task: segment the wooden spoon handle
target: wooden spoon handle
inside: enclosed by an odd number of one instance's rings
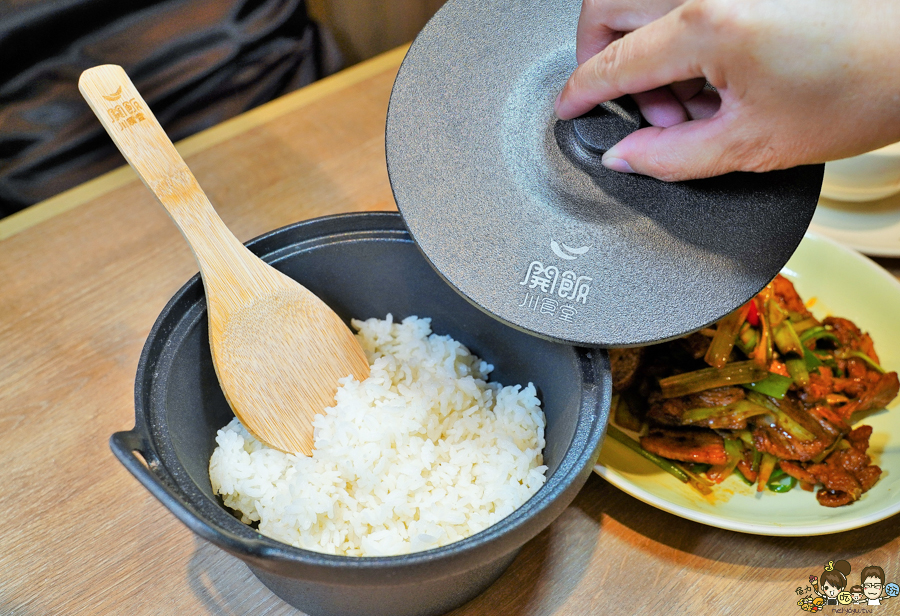
[[[184,236],[193,251],[205,279],[224,269],[238,275],[245,273],[259,276],[247,250],[228,229],[218,216],[197,181],[138,91],[123,69],[115,65],[102,65],[84,71],[79,80],[79,89],[117,147],[145,184],[165,208]],[[248,264],[254,272],[247,272]]]

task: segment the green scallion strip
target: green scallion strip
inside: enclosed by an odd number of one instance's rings
[[[663,398],[670,398],[682,396],[718,387],[756,382],[768,376],[768,371],[752,361],[743,361],[728,364],[723,368],[706,368],[661,379],[659,383]]]
[[[614,425],[608,424],[607,429],[607,433],[610,437],[624,445],[652,462],[684,483],[690,483],[690,478],[684,471],[667,460],[643,449],[638,442],[628,436]]]
[[[803,387],[809,383],[809,373],[806,366],[806,361],[804,357],[790,357],[785,360],[785,365],[793,380],[798,386]]]
[[[773,400],[751,391],[748,395],[748,399],[753,402],[768,409],[772,414],[775,422],[778,427],[794,437],[804,441],[810,441],[816,439],[816,434],[812,432],[790,416]]]
[[[734,435],[741,439],[742,442],[750,448],[754,448],[754,444],[752,434],[749,430],[742,430],[738,431],[733,431]]]
[[[728,405],[712,407],[703,407],[686,410],[681,417],[681,421],[682,425],[688,425],[707,421],[711,419],[717,419],[735,421],[740,421],[753,416],[764,414],[769,412],[767,408],[758,405],[746,400],[739,400]]]
[[[803,346],[801,341],[789,320],[784,320],[778,326],[774,327],[773,336],[774,341],[779,351],[783,354],[794,353],[798,355],[803,355]]]
[[[814,435],[818,438],[827,436],[822,426],[811,414],[810,412],[801,405],[790,401],[785,401],[781,403],[773,401],[785,415]]]
[[[793,326],[795,331],[799,335],[813,327],[819,326],[819,322],[815,318],[811,317],[807,317],[799,320],[793,321]]]
[[[706,363],[716,368],[723,368],[727,363],[736,339],[750,309],[750,305],[748,302],[725,317],[718,322],[716,331],[705,356]]]
[[[716,485],[704,477],[693,473],[676,464],[677,467],[685,471],[689,478],[688,484],[699,492],[704,495],[708,495],[712,494],[711,486]]]
[[[807,373],[815,370],[824,363],[810,350],[804,347],[804,360],[806,364]]]
[[[757,382],[745,384],[741,387],[778,399],[782,399],[785,395],[790,387],[794,382],[794,379],[777,374],[769,373],[767,377]]]
[[[742,449],[739,440],[726,438],[724,441],[724,447],[727,458],[725,465],[716,465],[709,469],[706,475],[717,483],[724,481],[735,469],[738,463],[742,458]]]
[[[831,368],[834,373],[834,375],[840,378],[843,377],[843,372],[840,368],[833,355],[827,352],[811,351],[821,363]]]
[[[829,331],[823,326],[816,326],[804,331],[799,337],[802,343],[806,343],[810,341],[817,341],[821,339],[827,339],[839,344],[839,341],[836,335]]]
[[[745,322],[742,326],[738,336],[734,343],[748,358],[759,340],[759,336],[756,329],[753,328],[749,323]]]
[[[885,371],[878,363],[873,360],[866,354],[860,351],[856,351],[847,349],[840,349],[834,353],[834,357],[838,359],[849,359],[852,357],[858,358],[864,360],[867,364],[880,373],[884,375]]]
[[[759,466],[759,470],[757,490],[759,492],[763,491],[771,476],[775,468],[778,459],[773,455],[764,452]]]

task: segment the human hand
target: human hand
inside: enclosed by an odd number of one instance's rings
[[[870,0],[864,4],[837,0],[584,0],[578,29],[577,54],[579,65],[560,94],[556,108],[560,119],[569,119],[585,113],[597,104],[630,93],[651,125],[630,135],[603,155],[603,163],[614,170],[641,173],[670,181],[706,177],[733,171],[764,171],[847,157],[900,140],[900,22],[900,4],[894,0]],[[703,88],[708,81],[717,91]]]

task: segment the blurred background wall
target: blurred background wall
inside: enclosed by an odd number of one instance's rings
[[[179,140],[339,70],[411,40],[446,0],[125,0],[0,0],[0,129],[0,219],[125,163],[77,91],[77,80],[82,70],[100,64],[118,64],[124,67],[172,139]]]
[[[412,40],[434,13],[444,4],[445,0],[307,0],[308,10],[313,19],[328,27],[334,36],[347,64],[355,63]]]

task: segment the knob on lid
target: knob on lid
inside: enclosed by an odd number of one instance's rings
[[[388,170],[397,204],[415,241],[438,272],[471,302],[513,326],[553,340],[587,346],[628,346],[662,341],[696,330],[718,319],[753,297],[785,264],[801,240],[814,212],[823,176],[823,164],[759,174],[735,173],[713,179],[674,183],[610,171],[600,164],[601,154],[644,122],[628,96],[605,104],[575,121],[558,121],[552,103],[575,67],[575,34],[580,6],[579,0],[549,3],[538,0],[450,0],[433,18],[412,45],[396,79],[388,113],[386,139]]]

